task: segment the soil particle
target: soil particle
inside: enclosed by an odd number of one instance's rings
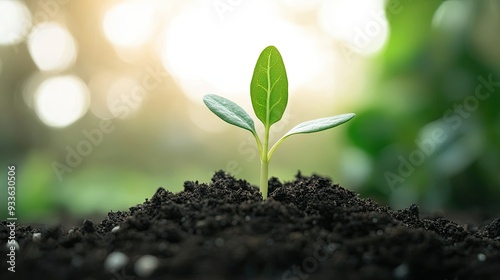
[[[16,253],[16,273],[8,272],[9,265],[5,260],[0,263],[0,279],[291,279],[500,279],[500,218],[484,226],[475,226],[473,231],[443,217],[421,218],[417,205],[411,205],[406,209],[394,211],[371,200],[361,198],[355,193],[332,183],[329,179],[315,175],[307,177],[299,173],[294,181],[282,183],[276,177],[269,180],[270,197],[263,202],[259,189],[220,171],[215,173],[209,184],[190,181],[184,183],[184,191],[174,194],[160,187],[150,199],[125,211],[109,212],[107,218],[99,223],[84,219],[81,225],[66,231],[59,226],[46,228],[24,225],[16,227],[16,238],[20,248]],[[0,223],[0,242],[6,243],[10,233],[7,221]],[[9,250],[4,246],[0,246],[0,255],[5,257]]]

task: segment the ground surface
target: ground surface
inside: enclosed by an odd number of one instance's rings
[[[97,224],[87,220],[78,227],[66,231],[57,226],[43,229],[20,225],[15,233],[21,250],[16,251],[16,273],[7,272],[8,264],[5,260],[8,252],[5,246],[0,247],[0,279],[114,279],[118,280],[153,279],[392,279],[500,279],[500,218],[480,227],[459,225],[444,218],[422,219],[419,215],[419,208],[413,205],[403,211],[393,211],[370,200],[360,198],[354,193],[317,176],[302,177],[299,173],[295,181],[283,184],[274,178],[270,180],[270,198],[263,202],[257,189],[242,180],[237,180],[221,172],[217,172],[209,185],[186,181],[183,192],[174,194],[159,188],[152,198],[126,212],[109,212],[108,218]],[[6,221],[0,225],[0,241],[5,245],[9,232]]]

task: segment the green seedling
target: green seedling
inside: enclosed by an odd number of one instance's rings
[[[252,118],[238,105],[231,101],[220,96],[210,94],[204,96],[203,100],[206,105],[212,112],[223,120],[228,123],[250,131],[256,140],[260,155],[261,168],[260,181],[260,190],[264,200],[268,195],[268,174],[269,162],[276,148],[288,137],[297,134],[311,133],[321,131],[335,127],[344,123],[353,118],[355,114],[351,113],[312,120],[299,124],[293,128],[284,135],[269,149],[269,139],[270,129],[272,125],[281,119],[286,108],[288,100],[288,83],[286,71],[282,58],[276,47],[272,46],[268,46],[263,50],[258,59],[256,64],[250,86],[250,92],[253,109],[257,117],[264,125],[264,133],[262,141],[257,133]]]

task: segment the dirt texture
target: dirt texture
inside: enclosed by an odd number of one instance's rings
[[[355,193],[343,188],[327,179],[316,175],[305,177],[299,173],[294,181],[282,183],[276,178],[270,179],[270,198],[263,201],[257,188],[242,180],[238,180],[219,170],[208,184],[188,181],[184,183],[184,191],[174,194],[160,187],[151,199],[126,211],[111,212],[100,224],[86,219],[79,226],[68,230],[60,227],[37,227],[29,225],[17,226],[16,236],[19,246],[15,258],[15,273],[8,271],[9,263],[5,261],[9,252],[6,246],[0,247],[0,279],[110,279],[122,280],[145,279],[285,279],[294,280],[319,279],[500,279],[500,218],[481,226],[461,225],[442,217],[421,218],[416,204],[398,212],[359,196]],[[0,241],[5,244],[10,233],[7,221],[0,223]]]

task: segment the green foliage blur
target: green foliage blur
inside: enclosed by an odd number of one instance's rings
[[[312,136],[290,140],[274,154],[269,174],[285,181],[292,180],[299,169],[305,175],[315,173],[331,177],[336,183],[395,208],[407,207],[415,202],[425,210],[475,211],[482,213],[498,213],[500,209],[500,35],[500,4],[493,0],[464,1],[417,1],[391,0],[385,5],[389,26],[389,38],[383,49],[375,55],[366,57],[347,49],[344,58],[356,63],[363,62],[367,70],[359,69],[352,87],[359,82],[365,84],[360,93],[343,99],[346,106],[341,108],[316,100],[300,101],[299,94],[289,99],[289,110],[271,137],[274,141],[296,124],[309,119],[352,112],[357,116],[344,126]],[[150,92],[139,110],[131,113],[129,117],[104,120],[89,112],[74,123],[64,128],[51,128],[44,124],[26,102],[23,92],[29,79],[37,70],[26,45],[0,46],[0,171],[1,186],[6,186],[7,166],[14,164],[17,169],[16,215],[21,222],[40,221],[57,221],[63,214],[82,216],[126,209],[151,197],[159,186],[174,192],[182,191],[184,180],[208,182],[214,171],[222,169],[257,186],[259,179],[259,157],[252,136],[246,131],[227,129],[217,133],[209,132],[193,124],[193,119],[217,124],[203,104],[192,104],[176,81],[162,70],[158,70],[158,58],[148,52],[140,53],[141,60],[126,62],[120,60],[111,45],[101,36],[94,36],[99,24],[93,16],[102,13],[104,8],[93,8],[100,1],[73,2],[67,6],[68,22],[79,45],[79,55],[74,68],[61,74],[75,74],[88,82],[94,73],[104,69],[138,77],[152,71],[163,77],[162,83]],[[6,187],[2,187],[0,198],[0,219],[6,219]],[[80,144],[81,149],[90,149],[87,155],[74,155]],[[460,2],[446,10],[441,7],[448,2]],[[75,168],[67,165],[68,160],[75,162]],[[83,148],[82,140],[91,144]]]
[[[500,8],[495,1],[445,1],[444,4],[460,3],[459,7],[454,7],[441,13],[438,23],[432,21],[440,2],[412,1],[390,1],[388,7],[399,4],[399,13],[389,17],[391,36],[384,52],[373,61],[373,68],[378,74],[371,90],[377,92],[348,127],[349,146],[361,150],[362,157],[373,167],[359,188],[364,196],[380,198],[397,208],[416,202],[428,209],[463,209],[478,212],[498,212],[500,205],[500,118],[500,26]]]

